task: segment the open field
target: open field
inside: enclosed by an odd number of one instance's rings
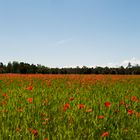
[[[4,74],[0,76],[0,140],[96,140],[100,139],[117,140],[140,140],[140,75],[26,75]]]

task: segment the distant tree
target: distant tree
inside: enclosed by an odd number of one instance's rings
[[[131,68],[132,66],[130,62],[129,62],[127,66],[127,68]]]
[[[6,72],[8,73],[12,73],[12,67],[13,69],[12,64],[11,61],[10,63],[9,61],[7,67]]]
[[[19,66],[19,70],[21,74],[27,74],[28,68],[27,69],[27,64],[23,62],[20,62]]]
[[[37,74],[37,69],[36,65],[32,64],[31,66],[30,64],[30,68],[29,73],[35,74],[36,72]]]
[[[118,74],[125,74],[125,68],[122,66],[118,68]]]
[[[19,73],[20,72],[19,67],[19,63],[15,61],[13,61],[12,66],[12,72],[15,73]]]
[[[95,74],[103,74],[103,68],[98,66],[98,67],[95,68]]]
[[[0,67],[3,67],[4,66],[2,62],[0,62]]]
[[[4,73],[5,71],[4,66],[2,62],[0,62],[0,73]]]
[[[106,66],[103,70],[103,74],[109,74],[110,73],[110,69],[107,67]]]
[[[31,65],[27,63],[14,61],[12,63],[10,62],[9,61],[7,65],[4,65],[1,61],[0,64],[0,73],[16,73],[27,74],[31,73],[34,74],[38,73],[47,74],[140,74],[140,66],[138,64],[134,66],[132,66],[130,62],[129,62],[127,67],[125,68],[122,66],[118,68],[100,67],[99,66],[94,68],[89,68],[86,66],[84,66],[81,68],[77,66],[76,68],[49,68],[45,66],[38,64],[37,65],[31,64]]]

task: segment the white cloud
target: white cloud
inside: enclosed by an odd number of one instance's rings
[[[115,63],[111,63],[111,62],[106,65],[109,67],[119,67],[119,65]]]
[[[140,64],[140,60],[135,58],[134,56],[133,58],[124,60],[122,62],[118,63],[113,63],[111,62],[106,65],[109,67],[118,67],[122,66],[127,67],[129,62],[130,62],[132,66],[134,66],[138,64],[139,66]]]
[[[57,46],[62,45],[66,43],[68,43],[73,39],[69,38],[67,39],[63,39],[56,42],[56,44]]]
[[[126,67],[128,65],[129,61],[133,67],[134,66],[138,64],[139,66],[140,64],[140,60],[135,58],[134,56],[133,58],[130,58],[132,59],[122,61],[120,65]]]

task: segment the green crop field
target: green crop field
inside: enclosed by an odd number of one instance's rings
[[[43,75],[12,75],[0,75],[0,140],[99,140],[103,139],[110,140],[140,140],[140,76],[120,76],[87,75]]]

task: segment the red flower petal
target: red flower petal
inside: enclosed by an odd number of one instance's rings
[[[111,103],[110,102],[106,102],[103,104],[107,107],[110,107],[111,105]]]
[[[109,132],[105,132],[100,136],[103,137],[110,135],[109,134]]]

